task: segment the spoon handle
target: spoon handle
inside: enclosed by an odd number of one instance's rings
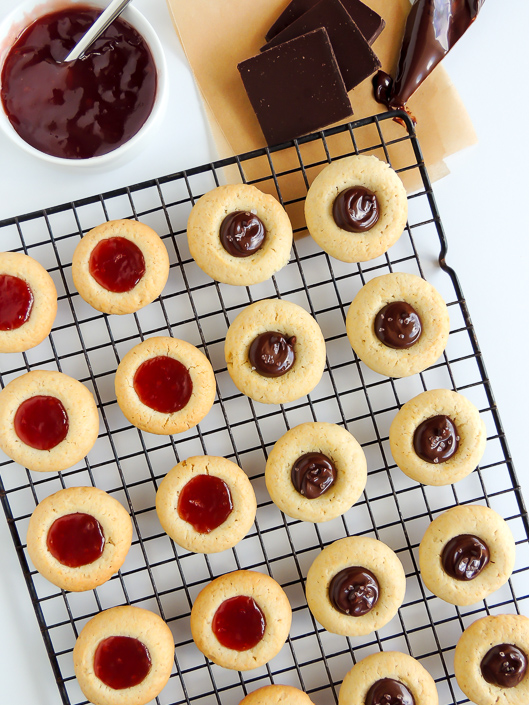
[[[72,61],[81,57],[88,48],[124,10],[131,0],[112,0],[108,6],[90,28],[83,36],[64,60],[66,62]]]

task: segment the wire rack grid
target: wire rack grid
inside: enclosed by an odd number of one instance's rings
[[[354,663],[374,651],[401,650],[417,658],[436,679],[441,705],[467,702],[454,679],[453,651],[463,629],[484,614],[529,612],[527,581],[529,558],[527,517],[486,372],[457,277],[445,261],[447,243],[412,123],[401,113],[406,126],[398,140],[385,137],[391,113],[318,133],[279,147],[261,150],[0,223],[2,249],[26,252],[50,271],[59,292],[59,312],[51,336],[38,347],[23,354],[5,354],[0,359],[0,385],[32,369],[56,369],[79,379],[93,391],[101,415],[101,433],[87,458],[65,473],[33,474],[0,455],[1,499],[62,699],[68,705],[87,703],[73,675],[72,648],[83,625],[99,611],[121,604],[134,604],[158,612],[168,623],[175,638],[175,664],[168,685],[156,700],[159,705],[194,703],[235,705],[249,692],[269,683],[291,684],[306,691],[317,705],[337,701],[340,682]],[[409,221],[403,236],[385,256],[361,265],[348,265],[330,258],[308,237],[297,237],[289,264],[267,283],[246,288],[218,284],[202,273],[189,255],[185,227],[194,200],[229,177],[248,182],[277,195],[295,222],[310,182],[326,162],[362,151],[391,162],[394,148],[407,154],[407,164],[400,173],[417,170],[423,187],[409,196]],[[34,570],[24,544],[29,517],[38,502],[63,487],[94,485],[109,492],[130,511],[134,528],[133,544],[121,571],[103,586],[85,593],[66,593],[51,585]],[[366,368],[351,350],[344,328],[349,302],[368,279],[394,270],[420,274],[436,286],[449,306],[451,324],[449,343],[440,361],[422,374],[406,379],[386,379]],[[222,348],[228,325],[254,299],[282,297],[302,305],[317,319],[326,339],[327,363],[322,381],[310,395],[283,406],[260,405],[238,393],[227,372]],[[335,422],[347,428],[360,442],[368,460],[368,482],[361,500],[342,517],[317,526],[288,518],[271,503],[264,484],[264,467],[270,447],[291,427],[310,420]],[[243,674],[223,669],[206,660],[194,646],[189,627],[190,608],[198,592],[213,578],[236,568],[267,572],[284,587],[293,609],[292,629],[285,647],[268,665]],[[404,565],[407,578],[406,598],[396,617],[380,631],[360,639],[329,634],[311,616],[303,593],[307,569],[323,547],[347,535],[376,536],[394,549]],[[214,367],[218,393],[212,410],[199,426],[173,438],[143,433],[127,423],[116,403],[113,380],[116,367],[123,355],[138,342],[153,335],[169,335],[189,341],[205,352]],[[256,493],[259,508],[253,529],[234,549],[210,556],[190,553],[175,545],[160,528],[154,505],[157,485],[176,462],[201,453],[231,458],[247,472]],[[420,580],[417,552],[424,530],[439,513],[456,504],[483,503],[499,511],[511,527],[517,546],[517,565],[509,582],[486,600],[466,608],[453,607],[429,593]],[[169,280],[161,298],[135,314],[112,317],[95,312],[76,292],[71,279],[71,256],[82,235],[103,220],[134,217],[154,228],[163,238],[172,260]],[[394,464],[388,445],[389,424],[401,405],[422,391],[441,387],[462,391],[478,408],[487,426],[487,448],[480,468],[455,486],[428,488],[408,479]],[[296,167],[282,171],[278,163],[287,151],[296,158]]]

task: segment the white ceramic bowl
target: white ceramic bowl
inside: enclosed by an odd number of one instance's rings
[[[23,140],[13,128],[0,102],[0,130],[19,147],[29,154],[56,165],[78,168],[91,168],[119,161],[125,156],[129,158],[135,155],[143,148],[145,139],[162,118],[167,102],[168,81],[166,61],[160,40],[151,25],[137,9],[130,5],[121,16],[140,33],[150,48],[157,70],[157,90],[152,111],[140,130],[129,140],[114,150],[103,155],[84,159],[68,159],[49,155],[38,150]],[[108,4],[108,0],[25,0],[0,22],[0,73],[9,50],[22,31],[33,21],[47,13],[77,5],[105,8]]]

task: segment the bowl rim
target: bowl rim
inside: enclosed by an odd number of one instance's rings
[[[80,159],[72,159],[46,154],[26,142],[15,130],[6,114],[0,100],[0,130],[15,144],[25,152],[51,164],[76,168],[103,166],[120,158],[135,147],[161,118],[167,105],[168,77],[166,58],[160,39],[151,24],[137,8],[129,4],[121,16],[138,30],[149,47],[157,70],[157,84],[154,102],[151,112],[142,127],[126,142],[115,149],[102,155]],[[33,21],[47,13],[77,5],[91,7],[104,8],[109,3],[105,0],[25,0],[10,11],[0,22],[0,77],[6,56],[17,37]]]

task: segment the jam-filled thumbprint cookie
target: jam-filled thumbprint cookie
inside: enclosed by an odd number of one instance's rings
[[[339,705],[437,705],[439,700],[434,680],[425,668],[415,659],[404,653],[388,651],[371,654],[355,664],[345,677],[341,686],[339,696]]]
[[[0,353],[23,352],[41,343],[50,333],[57,311],[57,293],[53,280],[46,270],[34,259],[21,253],[0,252]]]
[[[470,474],[480,462],[486,447],[486,428],[477,408],[463,395],[447,389],[438,389],[425,391],[404,404],[394,418],[391,425],[389,435],[390,448],[394,459],[401,470],[412,479],[427,485],[441,486],[455,483]]]
[[[461,606],[471,605],[485,598],[506,583],[514,569],[515,559],[515,543],[511,530],[506,522],[499,514],[489,507],[477,505],[455,506],[441,514],[429,525],[419,546],[419,557],[421,576],[427,588],[436,595],[449,603]]]
[[[71,467],[87,455],[97,439],[99,428],[99,417],[95,401],[90,391],[82,383],[60,372],[43,370],[35,370],[27,373],[11,381],[0,393],[0,448],[13,460],[31,470],[40,472],[61,471]]]
[[[423,371],[435,362],[445,349],[448,339],[450,322],[446,304],[435,288],[419,276],[407,273],[390,273],[373,279],[363,286],[350,305],[346,321],[347,334],[352,347],[360,359],[375,372],[390,377],[406,377]]]
[[[128,513],[118,501],[103,491],[94,487],[74,487],[61,490],[40,502],[31,516],[27,534],[27,548],[30,557],[38,572],[55,585],[65,590],[78,591],[90,590],[104,583],[122,566],[131,544],[132,536],[132,523]]]
[[[336,161],[325,167],[315,179],[308,192],[305,204],[305,217],[309,233],[325,252],[342,261],[351,263],[371,260],[386,252],[400,237],[406,225],[408,210],[406,192],[401,179],[391,167],[374,156],[354,155]]]
[[[210,410],[215,396],[215,379],[212,367],[205,355],[192,345],[185,341],[169,337],[155,337],[147,339],[130,350],[123,358],[117,368],[115,379],[115,389],[118,403],[125,417],[136,427],[155,434],[167,435],[180,433],[198,424]]]
[[[238,705],[284,705],[284,703],[289,703],[289,705],[312,705],[312,701],[307,694],[295,687],[286,685],[275,684],[262,687],[248,694]]]
[[[338,540],[323,550],[313,562],[307,574],[306,595],[309,608],[318,622],[330,632],[346,636],[357,636],[366,635],[386,625],[396,614],[404,599],[406,585],[404,569],[396,554],[385,544],[373,538],[353,536]]]
[[[254,521],[257,507],[255,495],[250,481],[241,468],[231,461],[221,457],[207,456],[195,456],[180,462],[167,474],[160,484],[156,497],[156,510],[163,529],[177,544],[188,550],[198,553],[216,553],[235,546],[249,531]]]
[[[160,295],[167,281],[169,270],[169,259],[166,247],[157,233],[145,224],[132,220],[112,220],[93,228],[84,236],[75,249],[72,261],[72,273],[74,284],[82,298],[94,308],[104,313],[121,315],[135,312],[153,301]]]
[[[322,422],[308,422],[291,429],[276,442],[267,460],[265,474],[266,486],[273,502],[287,515],[294,518],[317,523],[331,520],[348,511],[358,499],[364,489],[367,478],[367,465],[364,453],[358,442],[346,429],[334,424]]]
[[[278,583],[267,575],[247,570],[239,570],[216,578],[200,592],[193,605],[191,613],[191,632],[196,645],[201,652],[216,664],[229,669],[244,671],[263,666],[279,653],[289,634],[292,616],[291,609],[287,596]]]
[[[529,648],[529,620],[525,615],[506,615],[486,616],[472,623],[462,634],[456,646],[454,657],[454,671],[459,686],[466,696],[477,705],[526,705],[529,701],[529,675],[528,670]]]
[[[247,184],[237,184],[217,187],[200,198],[193,208],[188,219],[187,234],[190,252],[199,267],[207,274],[219,282],[234,285],[249,285],[264,282],[288,263],[293,239],[292,227],[287,213],[273,196],[265,194],[255,187]]]
[[[99,613],[84,626],[76,642],[73,652],[74,671],[80,687],[87,699],[95,705],[145,705],[158,696],[168,682],[174,662],[174,640],[169,627],[159,616],[145,609],[132,606],[118,606]]]
[[[241,311],[229,327],[225,342],[225,355],[228,371],[236,387],[244,394],[256,401],[268,404],[280,404],[295,400],[311,392],[321,379],[325,365],[326,351],[323,335],[317,323],[311,315],[301,307],[289,301],[266,299],[252,304]]]

